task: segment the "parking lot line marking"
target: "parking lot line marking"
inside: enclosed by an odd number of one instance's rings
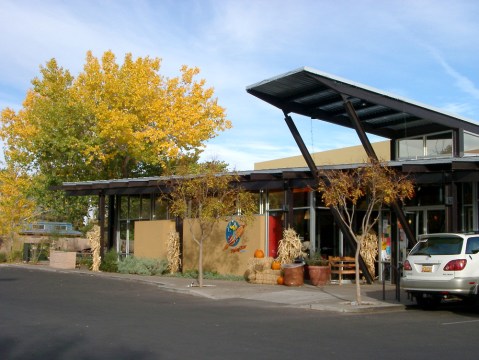
[[[478,320],[472,320],[464,321],[454,322],[446,323],[442,323],[442,325],[452,325],[468,323],[479,322],[479,318]]]

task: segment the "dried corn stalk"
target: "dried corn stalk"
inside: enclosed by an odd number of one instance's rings
[[[168,267],[171,274],[177,273],[180,269],[181,263],[181,257],[179,236],[180,235],[176,232],[171,231],[169,234],[167,242],[167,255]]]
[[[279,240],[278,251],[278,255],[277,260],[282,264],[293,263],[296,258],[300,257],[304,257],[306,254],[302,250],[302,244],[300,239],[298,235],[294,229],[288,228],[283,231],[283,239]]]
[[[369,272],[374,279],[375,277],[375,263],[378,252],[378,240],[376,235],[372,233],[369,233],[361,239],[361,248],[360,253],[367,267]]]
[[[100,228],[98,225],[94,225],[92,229],[86,235],[92,250],[92,257],[93,262],[91,270],[96,272],[100,271],[101,256],[100,255]]]

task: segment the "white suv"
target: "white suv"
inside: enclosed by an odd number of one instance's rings
[[[422,306],[433,306],[439,304],[442,298],[455,297],[476,301],[478,297],[479,279],[479,234],[472,234],[443,233],[422,235],[418,238],[418,242],[412,249],[404,262],[403,275],[401,282],[402,288],[415,297],[418,304]]]

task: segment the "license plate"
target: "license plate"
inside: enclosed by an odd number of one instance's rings
[[[432,272],[432,266],[430,265],[423,265],[422,268],[422,272]]]

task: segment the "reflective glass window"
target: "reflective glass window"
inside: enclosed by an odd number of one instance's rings
[[[418,138],[406,139],[399,140],[398,145],[398,159],[412,159],[424,157],[424,142],[422,137]]]
[[[282,191],[279,191],[275,192],[268,192],[269,209],[282,209],[284,205],[284,192]]]
[[[440,134],[430,135],[426,137],[426,155],[429,157],[433,157],[452,156],[453,152],[452,151],[453,148],[452,133],[450,132]]]
[[[129,212],[129,219],[139,219],[140,217],[140,204],[141,200],[140,196],[130,196],[129,199],[130,203]]]
[[[305,207],[309,205],[309,189],[294,189],[293,192],[293,206],[294,208],[301,207]]]
[[[141,219],[150,219],[151,209],[151,200],[149,196],[142,196],[141,203]]]
[[[158,220],[164,220],[168,218],[168,209],[167,204],[166,202],[161,200],[161,198],[156,198],[155,203],[155,213],[154,218]]]
[[[464,156],[475,156],[479,155],[479,136],[469,133],[465,132],[464,135]]]

